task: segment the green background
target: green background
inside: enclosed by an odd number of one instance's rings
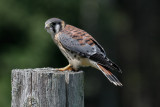
[[[160,9],[158,1],[154,0],[42,0],[0,0],[0,107],[11,107],[11,70],[17,68],[30,68],[53,67],[63,67],[68,63],[57,47],[53,42],[49,34],[44,29],[44,24],[46,20],[53,17],[57,17],[62,19],[67,23],[83,29],[89,33],[103,46],[107,53],[107,56],[119,65],[123,71],[122,75],[116,72],[112,72],[120,79],[124,86],[122,87],[116,87],[108,81],[102,73],[92,68],[82,68],[85,72],[85,107],[158,107],[160,98],[160,67],[159,69],[160,61],[160,33],[159,18],[160,20],[159,11]]]

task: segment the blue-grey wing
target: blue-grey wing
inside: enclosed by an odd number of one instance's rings
[[[103,49],[94,39],[90,37],[91,38],[87,37],[89,38],[83,37],[85,38],[76,39],[71,36],[64,33],[61,33],[58,37],[60,43],[61,43],[64,48],[68,50],[76,53],[83,57],[84,57],[88,58],[92,60],[109,69],[110,70],[119,70],[117,71],[121,72],[120,68],[113,62],[109,59],[107,58],[104,50]],[[90,40],[90,42],[87,41]]]
[[[64,33],[63,33],[59,35],[58,38],[60,42],[65,49],[69,50],[78,54],[81,56],[85,57],[89,57],[95,54],[99,51],[100,51],[98,47],[96,45],[92,46],[85,42],[85,40],[80,40],[83,41],[83,44],[80,43],[80,41]]]

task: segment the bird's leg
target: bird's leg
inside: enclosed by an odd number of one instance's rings
[[[70,64],[68,65],[67,66],[62,68],[58,68],[59,71],[67,71],[65,70],[72,71],[73,70],[72,66]]]

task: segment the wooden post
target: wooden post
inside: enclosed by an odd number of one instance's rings
[[[83,71],[75,72],[67,71],[61,72],[63,71],[56,71],[55,69],[51,68],[37,68],[35,69],[16,69],[12,70],[12,107],[84,107],[84,90],[83,81],[84,83],[83,76]]]

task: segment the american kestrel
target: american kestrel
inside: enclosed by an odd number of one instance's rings
[[[113,62],[108,58],[107,58],[105,50],[102,47],[92,36],[83,30],[80,29],[71,25],[66,24],[63,20],[56,18],[50,18],[52,19],[48,19],[45,23],[45,28],[59,48],[64,55],[67,59],[69,63],[69,65],[63,68],[61,68],[57,69],[61,71],[70,70],[78,70],[78,68],[82,66],[83,67],[90,66],[95,68],[101,71],[107,77],[110,82],[117,86],[122,86],[121,82],[109,71],[113,70],[121,72],[121,69]]]

